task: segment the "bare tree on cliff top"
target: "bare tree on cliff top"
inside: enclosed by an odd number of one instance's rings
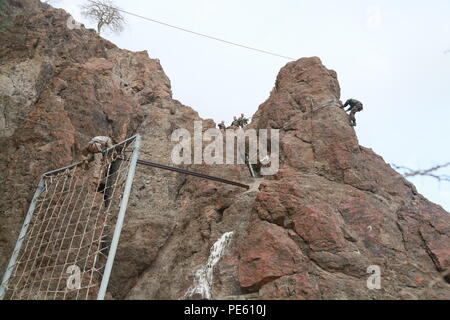
[[[125,20],[120,12],[118,7],[114,5],[113,1],[107,0],[96,0],[94,1],[88,0],[88,3],[87,3],[81,7],[83,15],[89,19],[94,20],[97,24],[97,30],[99,34],[100,34],[103,27],[106,27],[115,33],[119,33],[123,31]]]

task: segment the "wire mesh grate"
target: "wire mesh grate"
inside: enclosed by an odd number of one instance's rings
[[[44,174],[31,204],[8,267],[5,273],[0,290],[0,298],[15,300],[82,300],[103,299],[106,289],[121,229],[138,156],[140,137],[135,136],[94,157],[88,167],[80,163]]]

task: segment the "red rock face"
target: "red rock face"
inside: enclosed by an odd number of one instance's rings
[[[289,236],[286,230],[260,221],[256,221],[251,226],[253,232],[248,234],[244,241],[253,250],[248,250],[243,246],[240,253],[239,276],[239,280],[243,289],[250,288],[256,290],[278,278],[296,273],[304,260],[300,249],[296,244]]]
[[[207,263],[213,244],[225,233],[234,231],[230,244],[223,248],[223,257],[215,266],[210,287],[213,299],[450,299],[449,287],[440,273],[449,269],[450,215],[442,209],[419,195],[412,184],[405,180],[371,150],[360,146],[346,114],[339,108],[340,90],[336,72],[326,69],[318,58],[304,58],[288,64],[281,70],[268,100],[261,105],[255,115],[251,128],[280,130],[280,171],[274,176],[253,180],[246,166],[195,165],[190,169],[251,184],[253,188],[246,192],[234,187],[143,167],[138,168],[110,284],[108,296],[118,299],[181,299],[194,283],[194,273]],[[8,29],[0,34],[0,143],[0,273],[5,268],[39,176],[46,171],[67,165],[79,159],[81,149],[90,137],[99,134],[112,136],[119,140],[136,133],[141,134],[143,139],[141,158],[169,164],[173,144],[169,136],[177,128],[193,129],[193,121],[202,121],[196,112],[171,98],[170,83],[157,60],[151,60],[145,52],[135,53],[120,49],[96,35],[92,30],[67,28],[68,14],[33,0],[17,0],[12,7]],[[367,267],[381,266],[381,290],[367,289]],[[203,120],[204,129],[214,126],[213,120]]]
[[[289,64],[282,69],[269,99],[259,109],[251,126],[258,128],[279,128],[281,132],[282,165],[279,173],[271,180],[264,182],[260,188],[253,207],[259,218],[291,231],[292,238],[297,240],[309,266],[295,273],[315,279],[321,298],[448,298],[448,286],[438,272],[448,269],[450,218],[448,213],[417,194],[415,188],[387,165],[381,158],[368,149],[359,146],[355,132],[348,124],[348,119],[339,106],[339,86],[336,79],[336,73],[325,68],[318,58],[306,58]],[[366,270],[369,265],[380,265],[383,276],[383,288],[376,292],[368,290],[362,280],[367,277]],[[255,269],[241,278],[241,284],[244,288],[250,283],[257,283],[264,273]],[[254,244],[242,242],[240,250],[242,258],[254,251]],[[253,264],[247,259],[241,259],[240,270],[248,270]],[[283,275],[291,280],[291,289],[299,285],[287,269]],[[414,276],[432,284],[439,282],[432,290],[422,281],[418,284]],[[343,291],[337,294],[336,289],[343,287]],[[411,283],[414,289],[408,288],[406,283]],[[278,245],[278,250],[285,250],[282,245]]]

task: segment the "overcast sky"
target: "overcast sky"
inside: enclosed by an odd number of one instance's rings
[[[426,168],[450,161],[449,137],[450,133],[450,50],[450,17],[450,0],[423,1],[305,0],[151,0],[114,0],[120,8],[143,16],[231,41],[296,58],[319,56],[327,68],[337,70],[342,92],[342,101],[353,96],[365,104],[365,112],[358,114],[357,134],[361,145],[371,148],[390,163],[416,168]],[[204,118],[213,118],[217,123],[224,119],[228,124],[233,116],[242,112],[251,116],[268,97],[278,72],[288,61],[280,58],[265,55],[199,37],[127,15],[127,29],[119,35],[103,34],[121,48],[136,51],[147,50],[151,58],[159,58],[166,73],[171,80],[174,98],[194,108]],[[431,178],[416,178],[411,180],[422,194],[450,211],[450,182],[436,182]],[[79,6],[86,0],[53,0],[54,5],[65,9],[88,27],[95,26],[81,16]]]

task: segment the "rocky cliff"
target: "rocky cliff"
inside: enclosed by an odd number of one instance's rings
[[[185,298],[234,299],[450,299],[449,285],[441,273],[450,267],[450,215],[440,207],[426,200],[404,179],[371,150],[360,146],[346,115],[339,107],[340,89],[336,72],[326,69],[318,58],[304,58],[288,64],[281,70],[269,98],[259,108],[249,128],[280,130],[280,170],[275,176],[254,180],[244,165],[192,166],[194,170],[248,183],[253,186],[247,193],[235,187],[143,167],[138,169],[109,289],[109,299],[181,299]],[[68,14],[34,0],[9,0],[7,22],[0,31],[0,249],[0,272],[4,271],[38,179],[42,173],[78,161],[81,149],[92,135],[109,135],[122,139],[138,132],[143,137],[142,158],[168,164],[173,146],[169,136],[177,127],[192,130],[194,120],[203,121],[204,130],[216,126],[212,120],[202,120],[194,110],[172,99],[170,82],[157,60],[150,59],[145,51],[136,53],[120,49],[100,37],[92,30],[67,28]],[[381,268],[381,290],[367,289],[368,267],[374,265]]]

